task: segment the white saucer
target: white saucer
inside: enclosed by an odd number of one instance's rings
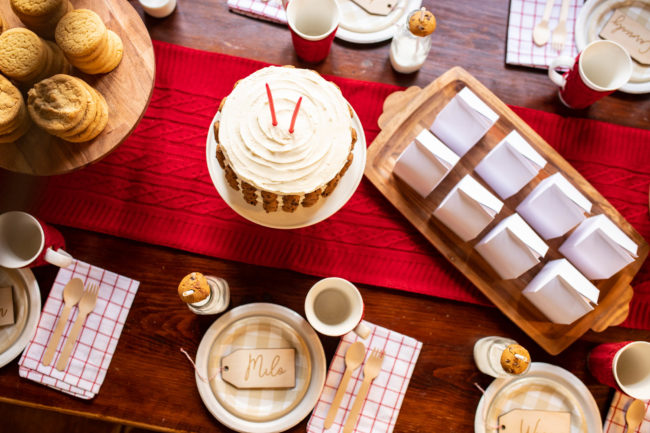
[[[39,287],[31,270],[27,269],[8,269],[0,268],[0,286],[10,285],[14,287],[14,293],[18,290],[27,291],[27,318],[23,325],[22,331],[9,347],[0,354],[0,367],[4,366],[20,355],[35,333],[40,315],[41,309],[41,299]]]
[[[300,206],[292,213],[285,212],[280,209],[275,212],[267,213],[260,204],[253,206],[244,201],[241,191],[236,191],[227,184],[224,174],[216,158],[216,149],[217,143],[214,137],[213,124],[219,114],[217,113],[210,125],[206,146],[206,158],[209,172],[212,180],[219,194],[232,209],[241,216],[250,221],[266,227],[281,229],[290,229],[304,227],[315,224],[326,219],[336,212],[349,200],[356,190],[363,176],[366,160],[366,138],[360,121],[355,111],[352,124],[357,132],[357,141],[354,146],[352,164],[330,196],[320,198],[314,206],[307,208]]]
[[[420,8],[422,0],[401,0],[392,12],[387,16],[374,15],[367,12],[350,0],[337,0],[342,13],[344,17],[336,33],[336,38],[349,42],[361,44],[368,44],[380,42],[388,40],[392,38],[396,30],[396,26],[406,26],[406,18],[410,12]],[[369,24],[368,31],[361,31],[352,29],[357,27],[352,23],[360,20]],[[349,28],[345,28],[345,16],[347,10],[351,15]],[[372,29],[372,23],[377,23],[378,28]]]
[[[196,356],[196,383],[202,401],[217,420],[229,428],[239,432],[252,433],[271,433],[284,431],[294,426],[300,422],[312,411],[318,400],[324,385],[327,368],[324,351],[319,338],[315,332],[302,316],[292,310],[279,305],[267,303],[251,303],[234,308],[215,321],[206,332],[199,345]],[[284,415],[272,420],[258,422],[244,419],[230,412],[220,404],[214,393],[210,383],[204,382],[200,377],[209,378],[210,353],[218,336],[232,324],[245,318],[266,316],[281,320],[294,329],[304,341],[308,349],[311,359],[311,375],[308,388],[304,396],[296,406]]]
[[[639,13],[643,14],[647,21],[646,27],[650,26],[650,4],[641,0],[590,0],[583,6],[578,15],[575,27],[575,34],[576,46],[580,52],[589,43],[596,39],[600,39],[598,35],[616,8],[627,9],[634,9]],[[650,66],[642,66],[633,61],[635,66],[633,75],[641,73],[644,78],[642,81],[631,81],[624,85],[619,90],[626,93],[639,94],[650,93]]]
[[[556,410],[571,412],[572,418],[571,433],[602,433],[602,422],[598,407],[592,395],[583,382],[570,372],[558,366],[539,362],[531,364],[531,368],[526,375],[519,377],[496,378],[486,390],[477,407],[475,418],[475,433],[497,433],[498,429],[493,420],[501,413],[493,407],[501,399],[501,405],[509,408],[504,413],[515,408],[507,406],[507,398],[513,395],[526,393],[530,396],[535,392],[541,392],[535,387],[552,391],[552,403],[557,407],[550,409],[545,405],[549,402],[540,403],[536,398],[529,399],[531,403],[516,406],[521,409]]]

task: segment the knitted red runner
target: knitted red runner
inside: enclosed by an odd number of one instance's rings
[[[488,304],[481,293],[419,234],[365,178],[351,200],[337,213],[325,221],[310,227],[288,231],[265,228],[246,221],[229,208],[218,194],[209,177],[205,159],[206,136],[220,100],[230,92],[235,81],[266,65],[261,62],[155,42],[157,76],[152,101],[145,116],[132,136],[113,153],[100,162],[77,172],[50,178],[46,192],[34,212],[46,221],[251,264],[290,269],[317,276],[339,276],[355,282],[404,290],[463,301]],[[648,187],[650,183],[650,132],[595,121],[569,118],[524,108],[512,108],[570,162],[625,216],[646,239],[650,238],[650,220],[648,216]],[[369,145],[379,132],[377,121],[385,97],[400,88],[394,86],[327,76],[336,83],[359,115]],[[633,283],[635,294],[626,326],[650,329],[650,265],[645,265]]]

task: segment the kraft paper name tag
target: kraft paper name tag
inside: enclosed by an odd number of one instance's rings
[[[2,287],[0,290],[0,326],[2,326],[14,324],[15,319],[14,315],[13,300],[13,293],[11,287]]]
[[[369,13],[377,15],[388,15],[394,8],[399,0],[351,0],[357,4]]]
[[[570,433],[571,429],[571,414],[568,412],[548,411],[516,409],[498,417],[499,428],[499,432],[508,433]]]
[[[295,386],[295,349],[240,349],[222,358],[221,363],[221,373],[223,380],[238,388],[244,389],[253,388],[291,388]]]
[[[603,28],[600,33],[603,38],[615,41],[622,45],[629,53],[632,58],[638,62],[645,65],[650,65],[650,30],[632,18],[626,15],[619,10],[616,10],[608,22]]]

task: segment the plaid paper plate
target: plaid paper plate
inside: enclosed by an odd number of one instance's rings
[[[304,341],[297,331],[281,320],[266,316],[257,316],[243,319],[234,323],[220,334],[214,342],[209,359],[209,375],[214,378],[211,382],[211,386],[218,400],[227,410],[243,419],[254,421],[265,421],[279,418],[295,407],[304,396],[309,386],[312,366],[309,351]],[[287,389],[239,389],[223,380],[219,372],[221,368],[221,359],[240,349],[286,349],[295,348],[295,387]]]
[[[602,426],[599,410],[593,397],[587,388],[576,376],[560,367],[543,363],[533,363],[528,373],[521,377],[498,378],[486,389],[485,394],[478,405],[475,420],[475,433],[499,433],[498,417],[515,409],[543,410],[567,412],[571,413],[571,433],[602,433]]]

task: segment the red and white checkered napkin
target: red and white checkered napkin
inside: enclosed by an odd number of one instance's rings
[[[552,34],[548,43],[540,47],[534,44],[532,37],[534,27],[542,19],[546,0],[510,0],[510,6],[506,53],[506,64],[520,65],[546,69],[552,60],[561,55],[573,57],[577,55],[574,33],[576,18],[583,3],[582,0],[570,0],[567,21],[567,32],[566,41],[562,52],[555,51],[551,45]],[[559,18],[561,6],[561,0],[556,0],[554,5],[549,23],[551,34],[557,25]]]
[[[650,433],[650,401],[645,401],[646,410],[644,419],[638,429],[625,432],[626,427],[625,420],[625,411],[629,405],[634,399],[618,391],[616,391],[604,424],[603,433]]]
[[[287,20],[284,6],[282,0],[228,0],[227,3],[230,10],[245,15],[278,23],[286,24]]]
[[[366,360],[372,349],[379,349],[385,353],[381,371],[372,383],[362,409],[354,432],[365,432],[380,433],[393,431],[401,405],[423,343],[412,338],[370,323],[364,322],[372,331],[369,337],[364,340],[353,332],[346,334],[342,339],[330,366],[325,385],[307,426],[307,433],[324,432],[323,424],[345,370],[344,356],[349,346],[356,341],[362,341],[367,349]],[[363,365],[353,372],[333,424],[327,432],[341,432],[363,380]]]
[[[19,375],[27,378],[83,399],[91,399],[97,394],[103,382],[129,311],[139,286],[139,282],[80,261],[75,261],[69,267],[60,269],[58,273],[42,312],[35,335],[28,345],[19,362]],[[64,285],[74,277],[80,278],[86,287],[93,282],[99,284],[98,298],[94,309],[87,317],[64,372],[58,371],[54,367],[78,313],[78,307],[73,308],[51,365],[46,367],[41,362],[42,357],[64,305],[62,297]]]

